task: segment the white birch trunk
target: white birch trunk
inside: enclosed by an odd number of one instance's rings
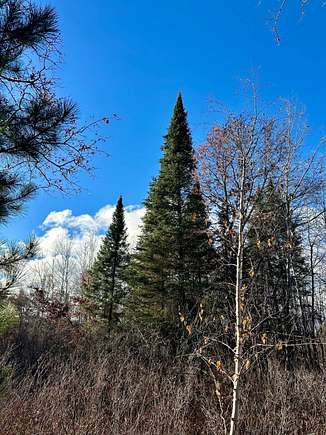
[[[241,340],[241,316],[241,308],[240,304],[241,300],[241,294],[243,271],[243,256],[244,234],[244,198],[245,162],[243,158],[242,165],[241,183],[240,192],[239,217],[238,226],[238,245],[237,252],[236,275],[235,303],[236,317],[235,329],[236,343],[234,357],[233,393],[231,418],[229,435],[237,435],[238,431],[239,400],[240,384],[241,356],[242,351]]]

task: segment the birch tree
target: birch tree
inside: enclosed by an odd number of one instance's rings
[[[304,129],[301,122],[287,110],[284,118],[267,117],[256,111],[252,114],[230,115],[225,124],[212,129],[205,144],[199,150],[198,154],[203,192],[210,206],[211,216],[215,217],[216,243],[224,242],[226,249],[233,253],[224,260],[236,259],[233,263],[227,263],[230,272],[235,278],[223,284],[228,287],[219,293],[221,289],[217,286],[216,299],[227,293],[232,302],[230,318],[234,325],[232,334],[221,329],[221,325],[225,322],[224,315],[218,320],[220,329],[215,337],[205,336],[198,353],[203,357],[203,349],[208,349],[211,341],[219,342],[232,356],[233,366],[219,359],[205,358],[210,369],[213,361],[214,370],[224,375],[232,383],[232,407],[229,427],[225,426],[225,433],[232,435],[239,433],[239,406],[241,394],[241,384],[246,373],[257,361],[259,356],[273,350],[284,351],[288,361],[292,356],[294,347],[299,344],[296,336],[298,319],[304,326],[307,300],[302,289],[306,289],[305,282],[299,282],[299,274],[295,255],[300,255],[298,249],[299,243],[298,228],[304,229],[304,221],[302,211],[304,205],[314,206],[314,195],[322,188],[322,177],[315,176],[318,166],[317,152],[303,162],[300,153],[304,137]],[[257,311],[254,300],[257,293],[257,277],[261,262],[251,257],[248,248],[249,235],[259,217],[267,226],[281,215],[284,231],[279,247],[285,272],[282,297],[276,309]],[[268,184],[272,184],[279,193],[280,204],[271,209],[268,213],[264,212],[259,203],[262,192],[267,192]],[[287,324],[281,341],[278,335],[269,336],[266,331],[267,322],[274,318],[281,320],[285,316]],[[254,242],[259,251],[265,242],[267,250],[272,248],[280,233],[275,229],[275,233],[264,241],[260,239],[262,234],[258,231]],[[216,383],[218,397],[221,397]],[[315,214],[321,213],[314,209]]]
[[[234,288],[230,289],[234,295],[235,322],[234,331],[234,347],[233,351],[234,363],[233,374],[229,376],[233,387],[232,410],[229,435],[237,434],[238,424],[240,385],[243,358],[243,343],[244,321],[247,309],[244,305],[247,286],[244,282],[244,252],[250,218],[254,210],[254,198],[258,191],[264,189],[273,167],[275,149],[273,149],[271,138],[273,122],[258,119],[257,115],[247,116],[231,116],[224,127],[215,127],[209,136],[207,144],[202,147],[199,152],[205,193],[211,201],[211,206],[216,212],[226,206],[230,212],[234,222],[229,240],[229,249],[233,251],[236,259],[235,270],[236,278]]]

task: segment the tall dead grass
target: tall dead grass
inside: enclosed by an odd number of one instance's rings
[[[113,338],[91,339],[76,339],[75,332],[62,334],[57,331],[40,332],[40,327],[30,331],[21,331],[11,338],[11,355],[9,360],[16,370],[11,383],[0,399],[0,435],[7,435],[130,435],[200,435],[224,434],[220,407],[214,393],[211,381],[200,364],[188,358],[172,358],[168,342],[157,336],[139,336],[129,333],[116,334]],[[243,384],[241,412],[240,433],[245,435],[292,434],[312,434],[321,435],[326,433],[326,371],[311,372],[299,368],[290,374],[270,360],[267,372],[251,372]],[[231,389],[225,384],[222,405],[226,418],[229,412]]]

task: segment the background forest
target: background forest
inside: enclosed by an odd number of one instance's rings
[[[325,362],[326,340],[326,270],[325,145],[322,139],[312,144],[307,139],[308,128],[301,106],[281,98],[273,105],[266,105],[259,96],[255,82],[248,79],[243,110],[233,112],[225,107],[219,109],[219,121],[210,124],[205,141],[198,145],[194,143],[182,94],[178,93],[162,144],[158,172],[150,182],[143,210],[136,209],[142,219],[137,237],[129,237],[127,221],[131,206],[124,207],[124,195],[119,196],[106,234],[99,238],[91,230],[76,249],[69,239],[57,237],[54,256],[45,262],[37,236],[15,243],[5,239],[1,241],[0,338],[0,435],[29,434],[324,434],[326,430],[326,393]],[[0,4],[0,215],[3,235],[10,219],[23,211],[25,204],[46,191],[68,194],[77,190],[79,171],[93,172],[93,159],[103,158],[106,141],[101,133],[103,126],[110,128],[114,116],[83,123],[74,102],[58,95],[56,73],[60,62],[58,17],[54,8],[23,0],[3,0]],[[274,15],[273,27],[276,43],[280,41],[279,24],[287,2],[281,2]],[[72,217],[61,212],[62,220]]]

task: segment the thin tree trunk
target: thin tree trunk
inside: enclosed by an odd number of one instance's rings
[[[313,245],[311,242],[310,247],[310,264],[311,284],[311,310],[312,330],[312,336],[314,339],[315,335],[315,276],[313,260]]]
[[[236,435],[238,431],[239,404],[240,388],[241,352],[242,354],[241,335],[242,326],[241,321],[241,308],[240,304],[241,300],[241,292],[243,276],[243,255],[244,233],[244,191],[245,169],[245,162],[243,161],[240,192],[239,222],[238,245],[237,251],[236,274],[235,305],[236,315],[235,329],[236,341],[234,360],[233,391],[232,408],[230,428],[229,435]]]
[[[109,307],[108,318],[108,325],[109,331],[112,323],[113,315],[113,302],[111,302]]]

